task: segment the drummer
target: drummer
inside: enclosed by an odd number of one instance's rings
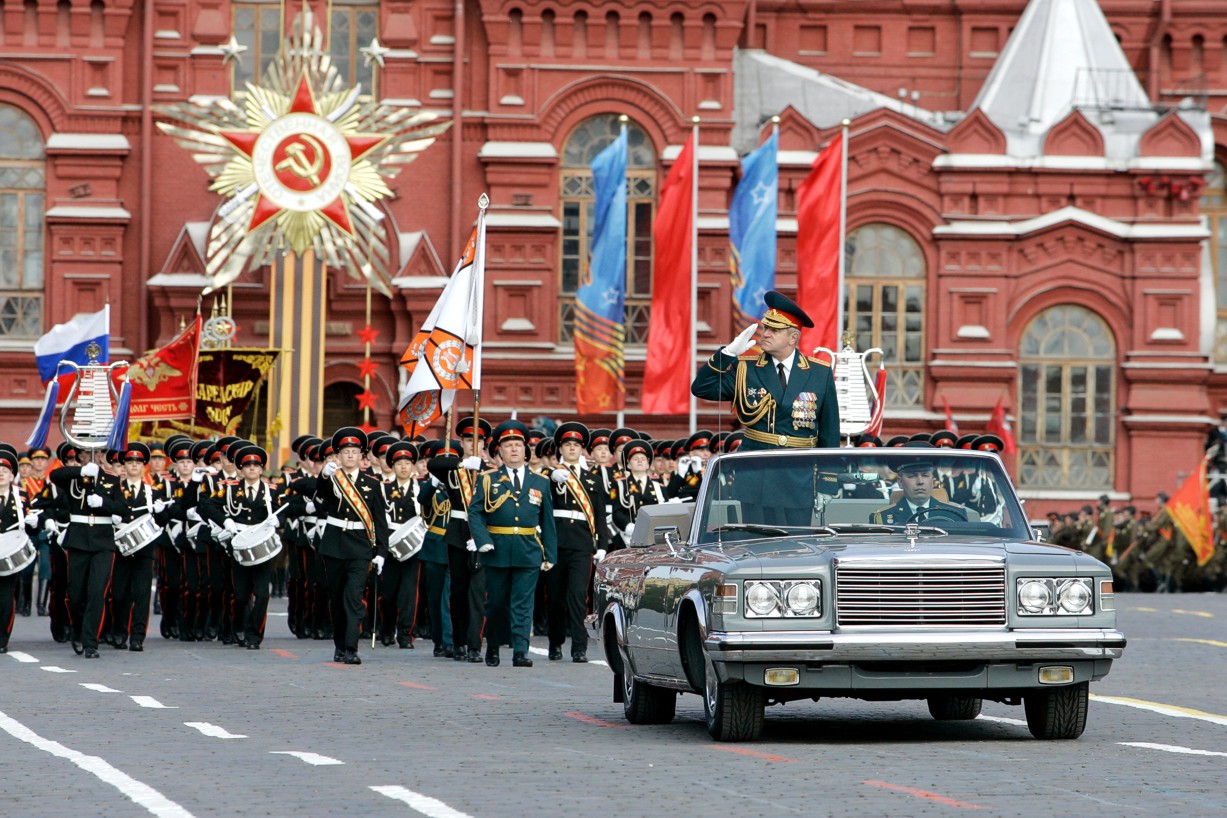
[[[152,537],[138,550],[126,556],[121,553],[116,557],[112,579],[112,596],[111,645],[117,649],[141,652],[147,631],[154,560],[159,546],[155,544],[159,537]],[[141,442],[131,442],[121,456],[123,467],[121,486],[123,501],[127,508],[127,519],[134,521],[150,516],[159,527],[170,521],[165,500],[155,500],[155,488],[145,481],[145,470],[150,460],[150,448]]]
[[[281,502],[280,494],[261,478],[269,460],[265,450],[254,444],[229,448],[229,459],[238,467],[241,480],[223,480],[212,496],[201,501],[199,511],[203,518],[221,527],[230,534],[228,549],[237,559],[232,568],[234,595],[233,619],[235,643],[250,650],[258,650],[264,638],[272,574],[272,559],[265,559],[254,565],[245,563],[236,552],[235,536],[267,522]],[[275,521],[271,526],[265,525],[271,538],[279,544]]]
[[[412,649],[415,616],[417,608],[417,589],[422,565],[416,554],[403,560],[398,556],[404,553],[390,543],[391,558],[385,567],[379,582],[379,634],[382,644],[389,646],[394,643],[401,649]],[[394,532],[403,525],[419,515],[415,497],[418,489],[414,476],[418,457],[418,448],[409,441],[393,441],[383,438],[391,444],[384,448],[383,460],[393,475],[393,480],[382,484],[390,531]]]
[[[35,529],[38,524],[38,512],[27,513],[27,498],[14,479],[18,470],[18,456],[16,450],[8,444],[0,443],[0,536],[0,542],[8,543],[10,537],[21,543],[28,543],[27,529]],[[7,652],[14,620],[16,592],[21,571],[14,571],[5,575],[0,575],[0,654]],[[10,548],[6,546],[0,552],[0,557],[8,557]]]

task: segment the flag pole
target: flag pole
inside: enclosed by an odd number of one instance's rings
[[[841,159],[839,245],[838,252],[838,283],[836,313],[837,319],[836,350],[842,348],[842,338],[844,331],[844,319],[846,299],[845,286],[845,266],[846,224],[848,149],[848,141],[850,120],[844,119],[841,124],[841,136],[842,144]]]
[[[698,191],[699,117],[695,115],[692,119],[692,166],[690,236],[691,242],[690,313],[689,361],[690,365],[688,376],[692,383],[697,373],[698,358],[697,341],[697,298],[698,276],[698,233],[697,229]],[[697,398],[691,390],[689,398],[689,433],[694,434],[697,426]]]
[[[477,238],[474,254],[473,270],[470,276],[468,312],[466,319],[467,327],[465,342],[474,346],[473,367],[476,372],[470,374],[470,382],[475,384],[473,391],[474,401],[472,439],[472,447],[475,455],[481,456],[477,441],[480,421],[480,343],[482,327],[474,325],[479,300],[485,294],[479,291],[484,285],[485,243],[485,221],[487,209],[489,205],[489,197],[483,191],[478,200],[479,208]]]
[[[616,411],[616,428],[622,428],[625,426],[624,415],[625,393],[623,391],[622,400],[623,406]],[[629,116],[625,114],[621,114],[618,118],[620,125],[619,138],[626,133]],[[625,339],[625,327],[626,323],[625,310],[625,298],[624,302],[622,322]],[[625,379],[625,363],[623,363],[623,376]],[[627,180],[623,178],[623,185],[627,185]],[[627,246],[628,258],[631,248]],[[629,234],[626,238],[627,243],[629,243]]]

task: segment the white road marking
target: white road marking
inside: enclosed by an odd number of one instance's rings
[[[247,735],[233,734],[220,727],[206,722],[185,722],[184,725],[196,729],[206,736],[227,739],[238,739],[247,738]]]
[[[144,708],[163,709],[178,709],[178,706],[168,706],[161,703],[152,697],[136,695],[129,696],[135,703]]]
[[[1201,750],[1173,745],[1169,745],[1144,742],[1118,742],[1123,746],[1157,750],[1173,753],[1203,756],[1223,757],[1227,757],[1227,752],[1222,752]]]
[[[78,671],[55,666],[43,666],[39,668],[49,672],[56,673],[75,673]]]
[[[454,809],[443,802],[431,797],[415,792],[403,787],[394,785],[372,786],[372,790],[387,797],[404,802],[412,809],[429,818],[472,818],[466,814]]]
[[[180,805],[170,800],[150,786],[128,776],[99,757],[87,755],[40,736],[28,728],[0,712],[0,728],[15,738],[54,756],[65,759],[107,784],[116,788],[121,794],[159,818],[192,818],[192,814]]]
[[[997,717],[980,714],[977,718],[982,720],[1020,726],[1027,726],[1026,720],[1022,720],[1005,717]]]
[[[1114,697],[1091,694],[1090,699],[1097,702],[1127,706],[1177,718],[1190,718],[1222,726],[1227,726],[1227,717],[1183,707],[1163,704],[1124,697]]]
[[[96,683],[78,683],[83,687],[96,692],[107,693],[118,693],[123,692],[104,685]]]
[[[314,766],[343,765],[345,762],[334,758],[309,752],[297,751],[271,751],[271,754],[281,754],[295,757],[305,762]]]
[[[12,651],[7,654],[20,663],[39,663],[38,659],[26,653],[18,651]]]

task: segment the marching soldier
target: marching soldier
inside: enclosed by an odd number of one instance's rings
[[[623,541],[629,545],[634,522],[642,506],[666,503],[664,487],[659,481],[653,480],[650,471],[652,448],[645,440],[635,440],[627,443],[622,453],[627,469],[626,475],[616,483],[613,517],[615,527],[622,535]]]
[[[114,538],[114,525],[125,522],[128,511],[123,500],[118,480],[101,469],[98,462],[103,456],[100,450],[84,452],[81,456],[88,462],[81,466],[64,466],[52,472],[50,478],[64,501],[70,514],[63,544],[68,553],[68,593],[72,647],[78,655],[84,654],[85,658],[99,658],[98,643],[104,622],[105,603],[117,551]]]
[[[417,593],[421,564],[416,554],[403,561],[394,559],[387,562],[380,580],[380,638],[385,647],[396,643],[400,649],[412,649],[414,622],[417,606]],[[402,524],[419,516],[416,500],[417,486],[412,476],[416,469],[417,448],[408,441],[392,441],[388,438],[390,445],[384,446],[384,462],[392,470],[393,478],[391,482],[383,483],[384,501],[388,511],[389,530],[393,531]]]
[[[500,423],[493,433],[504,465],[500,470],[485,472],[480,476],[469,511],[471,529],[488,573],[486,614],[490,620],[493,634],[510,632],[514,667],[532,667],[528,653],[532,624],[533,597],[539,571],[549,571],[558,558],[550,481],[527,470],[525,442],[528,430],[524,424],[514,419]],[[493,636],[487,641],[486,664],[491,667],[500,665],[499,637]]]
[[[150,590],[153,579],[153,567],[157,546],[152,541],[127,556],[120,554],[116,556],[112,579],[112,601],[111,644],[117,649],[141,652],[147,631],[150,605]],[[120,486],[123,501],[127,508],[126,518],[133,521],[150,514],[157,523],[164,525],[169,520],[164,499],[155,499],[155,488],[144,481],[144,472],[149,460],[149,448],[144,444],[133,441],[121,455],[124,473]]]
[[[381,573],[387,554],[388,537],[386,511],[380,481],[359,471],[360,460],[367,447],[365,434],[355,427],[345,427],[332,434],[332,446],[337,455],[337,462],[324,464],[313,500],[327,520],[319,545],[319,551],[325,562],[333,627],[334,654],[333,661],[360,666],[357,646],[363,614],[363,593],[371,564]]]
[[[18,461],[17,451],[7,444],[0,444],[0,533],[17,532],[18,539],[28,537],[27,529],[37,529],[39,520],[37,512],[27,511],[28,501],[25,493],[17,483]],[[7,653],[9,640],[13,626],[20,571],[0,577],[0,654]]]
[[[447,491],[439,482],[428,478],[419,481],[418,505],[428,527],[419,556],[424,568],[427,611],[435,657],[454,658],[456,649],[453,640],[448,598],[445,592],[448,580],[449,554],[446,538],[451,506]],[[419,465],[439,454],[447,444],[441,440],[432,440],[421,443]],[[453,442],[453,448],[458,450],[459,446]]]
[[[572,662],[587,662],[586,654],[588,638],[584,622],[587,612],[587,592],[594,558],[603,559],[609,546],[609,534],[606,522],[607,495],[599,470],[582,461],[582,453],[589,445],[589,429],[578,421],[559,424],[554,435],[554,443],[560,457],[560,465],[551,472],[550,478],[553,483],[551,500],[558,554],[553,570],[548,575],[548,599],[549,659],[562,659],[562,644],[570,635]]]
[[[22,572],[21,591],[23,602],[21,613],[24,617],[30,615],[30,602],[33,595],[33,578],[36,565],[38,570],[38,585],[36,597],[36,606],[39,616],[46,616],[46,605],[47,575],[49,571],[49,559],[44,555],[47,538],[46,532],[40,529],[31,536],[39,553],[39,559]],[[50,451],[42,446],[28,450],[27,455],[30,465],[30,474],[21,481],[19,486],[22,490],[28,502],[39,496],[46,486]]]

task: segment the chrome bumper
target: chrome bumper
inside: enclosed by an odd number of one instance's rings
[[[1017,629],[1012,631],[944,632],[863,631],[836,633],[828,631],[748,632],[710,632],[704,642],[705,647],[714,662],[807,662],[816,663],[973,661],[980,662],[1017,662],[1120,658],[1126,645],[1125,634],[1113,629]]]

